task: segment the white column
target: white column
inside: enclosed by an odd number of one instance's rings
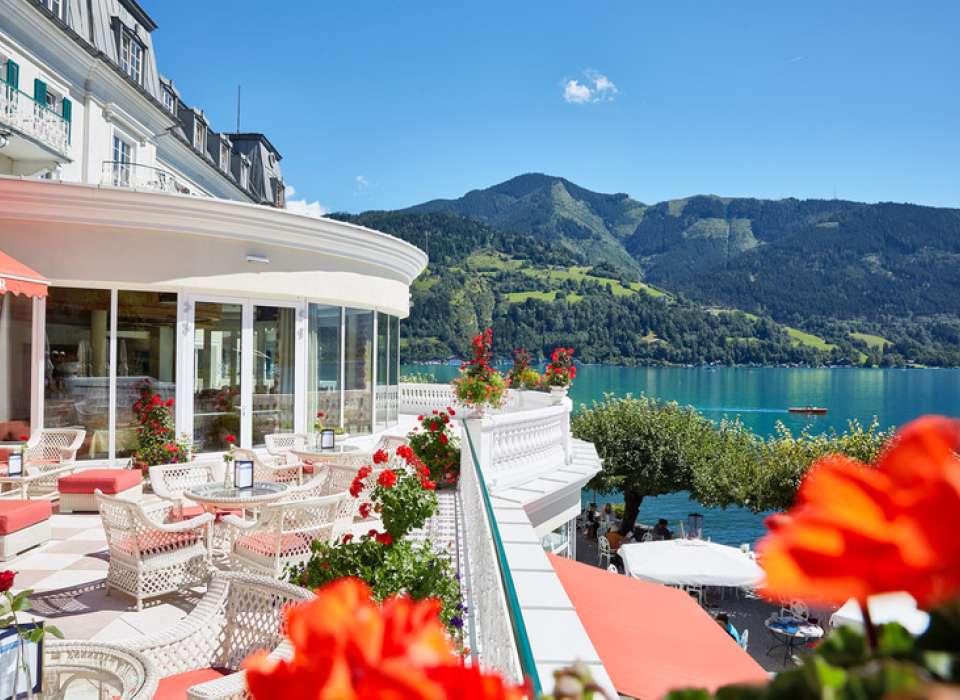
[[[33,303],[32,334],[31,352],[32,356],[31,417],[31,430],[36,430],[43,427],[45,380],[46,353],[45,320],[46,298],[34,298]]]
[[[193,404],[194,382],[194,301],[189,295],[181,294],[178,299],[177,324],[176,422],[177,433],[193,436]]]
[[[241,447],[249,449],[252,445],[252,425],[253,379],[254,363],[253,358],[254,344],[253,321],[253,302],[245,301],[242,306],[241,357],[240,368],[241,372],[240,383],[241,387],[240,436]]]
[[[107,359],[108,365],[108,457],[113,463],[116,453],[116,430],[117,374],[116,359],[117,355],[118,297],[118,289],[112,289],[111,294],[109,324],[109,355]]]
[[[301,301],[296,308],[295,367],[294,432],[306,432],[307,428],[306,414],[307,398],[308,346],[308,305],[307,301]]]

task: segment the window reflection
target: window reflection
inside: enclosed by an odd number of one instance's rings
[[[194,439],[196,452],[220,451],[228,448],[227,435],[240,436],[241,342],[242,308],[241,304],[227,304],[198,301],[195,306],[194,327]]]
[[[31,403],[31,369],[33,300],[27,296],[10,293],[0,294],[0,441],[19,441],[20,435],[30,435]]]
[[[172,293],[130,291],[119,291],[117,303],[117,324],[116,457],[129,456],[137,447],[136,417],[132,407],[139,397],[138,385],[148,379],[163,401],[175,396],[177,295]]]
[[[388,419],[389,390],[388,386],[389,348],[389,328],[388,315],[381,313],[377,313],[377,363],[376,410],[376,421],[378,430],[386,427]]]
[[[44,414],[44,427],[80,427],[87,431],[85,442],[78,452],[77,459],[109,457],[109,362],[110,290],[82,289],[51,287],[46,302],[46,328]]]
[[[294,431],[294,403],[296,312],[293,308],[283,307],[255,306],[254,311],[254,354],[253,363],[254,373],[252,419],[252,443],[255,448],[265,445],[264,436],[273,433]]]
[[[388,421],[392,424],[398,423],[399,419],[399,388],[398,384],[399,362],[399,317],[390,316],[390,340],[389,344],[391,354],[389,360],[388,383],[391,390],[390,395],[391,401],[388,407]]]
[[[373,417],[371,410],[372,397],[373,355],[373,311],[347,308],[345,312],[345,356],[344,361],[345,375],[344,426],[348,433],[370,433]]]
[[[339,426],[341,418],[340,403],[340,393],[341,307],[309,304],[308,335],[307,412],[305,424],[308,431],[312,431],[318,411],[323,411],[325,415],[322,420],[325,426],[334,427]]]

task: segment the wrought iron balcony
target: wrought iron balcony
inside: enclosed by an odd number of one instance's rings
[[[207,195],[176,176],[172,173],[162,169],[131,162],[117,161],[104,161],[102,165],[101,180],[101,185],[138,189],[206,197]]]
[[[0,83],[0,126],[8,128],[19,134],[35,141],[56,153],[63,159],[67,159],[70,137],[70,124],[64,117],[8,83]]]

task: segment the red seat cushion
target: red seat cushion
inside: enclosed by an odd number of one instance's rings
[[[272,556],[277,549],[278,537],[272,533],[257,533],[259,534],[246,535],[239,538],[236,544],[237,548],[251,551],[262,556]],[[308,535],[292,533],[280,535],[280,555],[283,556],[301,551],[305,548],[309,551],[312,540]]]
[[[313,463],[305,462],[302,466],[302,470],[304,474],[313,474],[315,471],[315,466]]]
[[[203,506],[199,505],[191,505],[189,506],[183,506],[181,511],[182,519],[185,520],[201,515],[206,512]],[[240,509],[232,509],[216,508],[214,512],[217,522],[224,516],[230,514],[241,516],[243,511]]]
[[[196,532],[166,532],[158,529],[141,533],[136,539],[140,553],[147,556],[171,551],[196,544],[202,536]],[[115,539],[113,543],[118,549],[131,555],[134,553],[134,540],[132,536],[126,535]]]
[[[116,494],[142,483],[142,476],[139,471],[128,469],[90,469],[62,477],[58,479],[58,489],[61,493],[78,494],[93,494],[97,489],[106,494]]]
[[[160,680],[157,690],[152,700],[184,700],[187,696],[187,690],[196,685],[221,678],[231,672],[227,670],[211,668],[202,668],[166,677]]]
[[[0,499],[0,535],[9,534],[46,520],[51,516],[52,510],[50,500],[12,500]]]

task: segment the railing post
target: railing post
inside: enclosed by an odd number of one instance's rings
[[[570,420],[572,409],[572,401],[568,396],[563,399],[564,414],[561,420],[563,437],[563,450],[566,464],[571,464],[573,460],[572,447],[572,437]]]

